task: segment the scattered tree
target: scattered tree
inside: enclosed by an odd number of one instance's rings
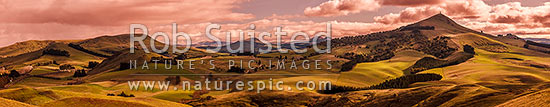
[[[47,49],[43,51],[43,55],[49,55],[60,56],[64,56],[68,57],[70,56],[69,52],[64,50],[51,49]]]

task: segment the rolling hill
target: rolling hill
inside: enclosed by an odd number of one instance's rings
[[[46,40],[42,41],[38,40],[30,40],[28,41],[20,42],[4,47],[0,48],[0,58],[7,57],[16,56],[22,54],[36,51],[46,47],[47,46],[52,43],[60,42],[63,43],[68,43],[73,41],[71,40]]]
[[[64,106],[72,106],[87,105],[97,101],[99,105],[134,106],[186,106],[184,101],[193,100],[187,103],[193,106],[264,106],[276,104],[283,106],[418,106],[523,106],[523,102],[534,105],[543,105],[550,86],[550,54],[540,51],[548,48],[543,45],[535,45],[520,38],[508,36],[493,36],[464,27],[443,14],[438,14],[415,23],[388,31],[332,39],[332,53],[318,53],[310,51],[302,54],[273,52],[254,55],[230,55],[223,53],[207,53],[204,49],[192,48],[188,53],[146,53],[139,49],[136,53],[128,53],[129,35],[105,36],[83,40],[67,41],[48,41],[21,43],[2,48],[0,55],[6,55],[10,57],[0,58],[0,65],[9,69],[27,66],[34,66],[38,69],[31,71],[33,77],[25,78],[8,89],[0,90],[0,100],[6,100],[11,105]],[[131,74],[208,74],[232,74],[228,76],[210,76],[219,80],[244,80],[261,81],[278,80],[285,81],[284,87],[291,87],[299,81],[309,80],[314,81],[329,80],[339,86],[361,88],[379,85],[389,81],[397,83],[404,81],[396,78],[418,74],[438,75],[443,78],[438,81],[417,82],[401,88],[388,88],[357,90],[342,90],[334,94],[322,94],[312,90],[296,91],[266,91],[259,94],[253,92],[232,90],[220,91],[211,91],[197,99],[191,97],[197,90],[185,91],[130,91],[126,82],[130,80],[167,80],[170,76],[139,76]],[[254,63],[249,66],[266,66],[265,61],[287,59],[287,66],[291,59],[301,63],[305,60],[334,60],[332,69],[262,69],[250,74],[282,74],[274,76],[255,76],[237,72],[228,72],[227,60],[258,60],[265,63]],[[155,58],[172,60],[181,59],[185,61],[196,60],[196,69],[151,69],[147,70],[123,69],[124,64],[132,60],[139,60],[138,64]],[[90,60],[100,62],[97,66],[90,68],[86,77],[72,77],[71,73],[67,74],[48,74],[63,78],[44,78],[36,75],[58,68],[62,64],[70,64],[82,68],[86,66]],[[248,45],[257,44],[254,50],[267,47],[256,39],[233,43],[228,46],[233,48],[242,42],[250,52]],[[107,96],[105,94],[127,92],[134,94],[135,98]],[[180,76],[184,80],[204,80],[206,76]],[[218,67],[212,70],[208,64],[200,63],[200,60],[213,60]],[[60,64],[36,65],[53,60]],[[13,50],[19,47],[28,47],[23,50]],[[307,74],[331,74],[329,75],[309,75]],[[79,80],[79,84],[69,84]],[[236,66],[242,63],[236,61]],[[158,64],[162,67],[168,64]],[[321,46],[327,42],[320,42]]]

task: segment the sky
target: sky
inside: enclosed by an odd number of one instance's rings
[[[239,30],[247,30],[252,23],[256,26],[255,32],[273,32],[276,26],[282,26],[284,31],[291,33],[301,31],[311,35],[317,32],[326,31],[326,23],[332,24],[332,36],[337,37],[358,35],[394,29],[423,19],[441,12],[463,25],[470,28],[492,34],[503,34],[512,33],[524,37],[550,38],[550,0],[329,0],[183,0],[0,0],[0,46],[6,46],[18,42],[30,40],[69,40],[84,39],[107,35],[128,34],[130,24],[141,24],[146,25],[150,33],[161,31],[171,35],[172,23],[176,23],[178,32],[184,32],[190,35],[194,43],[208,40],[205,35],[205,27],[210,24],[221,24],[221,29],[212,32],[221,39],[225,40],[225,32],[234,32],[233,35],[237,35]]]

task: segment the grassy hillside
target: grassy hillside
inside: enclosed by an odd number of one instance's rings
[[[139,98],[127,98],[115,96],[108,96],[100,94],[94,94],[74,92],[57,90],[43,89],[21,88],[16,88],[14,89],[0,90],[0,96],[6,99],[9,99],[40,106],[188,106],[186,105],[167,101],[141,97]]]
[[[30,65],[34,65],[38,63],[48,62],[52,61],[56,61],[59,64],[68,64],[75,65],[83,67],[87,66],[89,60],[90,61],[99,61],[103,60],[103,58],[92,55],[89,54],[75,49],[68,46],[67,44],[63,43],[52,43],[50,44],[44,48],[36,51],[23,54],[11,57],[5,58],[0,59],[1,64],[0,65],[5,66],[11,66]],[[44,50],[52,49],[64,51],[69,52],[67,53],[71,56],[63,56],[44,54]]]
[[[397,53],[396,56],[391,59],[377,62],[373,62],[361,63],[357,64],[353,70],[346,72],[342,72],[338,75],[322,76],[305,76],[293,77],[278,79],[286,82],[285,83],[289,82],[289,84],[295,83],[296,81],[303,80],[329,80],[338,85],[346,86],[365,87],[377,84],[382,82],[385,80],[396,78],[403,75],[403,70],[412,65],[414,61],[428,55],[415,51],[411,50],[405,50]]]
[[[12,100],[8,99],[0,98],[0,102],[3,102],[1,103],[0,104],[0,106],[5,107],[35,107],[32,105],[27,104]]]
[[[532,106],[547,106],[550,102],[548,97],[550,96],[550,90],[546,89],[548,90],[543,90],[517,98],[506,102],[502,104],[498,105],[498,107],[513,107]]]
[[[4,47],[0,48],[0,58],[6,57],[15,56],[22,54],[36,51],[46,47],[47,46],[52,43],[67,43],[77,41],[75,40],[42,40],[44,41],[38,40],[28,40],[30,41],[18,42],[17,43]]]

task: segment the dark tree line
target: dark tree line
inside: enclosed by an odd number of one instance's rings
[[[110,56],[102,54],[88,50],[84,48],[79,45],[71,43],[69,44],[68,45],[68,46],[73,48],[84,52],[95,56],[104,57],[110,57]]]
[[[366,54],[357,54],[353,52],[346,53],[343,55],[337,55],[336,57],[342,58],[350,60],[350,61],[343,64],[341,71],[348,71],[352,69],[357,63],[368,62],[373,62],[390,59],[394,56],[394,52],[399,49],[411,49],[435,56],[438,58],[445,58],[449,56],[458,50],[448,46],[449,37],[440,36],[430,39],[426,36],[421,33],[420,30],[431,30],[436,29],[432,26],[406,26],[395,30],[382,32],[373,33],[366,35],[352,36],[332,39],[331,44],[333,47],[352,46],[365,45],[369,42],[373,42],[377,44],[368,44],[364,47],[369,49],[371,51]],[[327,43],[325,42],[321,42],[320,45],[323,46]]]
[[[374,86],[369,87],[369,89],[381,89],[398,88],[408,88],[410,84],[412,84],[418,82],[434,81],[441,80],[442,78],[442,76],[438,74],[429,73],[427,74],[423,74],[407,75],[394,79],[384,81],[384,82]]]
[[[455,52],[457,49],[449,47],[448,44],[449,37],[445,37],[441,36],[430,39],[426,36],[419,32],[406,33],[408,32],[387,31],[389,32],[376,33],[351,37],[346,37],[334,39],[332,45],[338,47],[336,46],[358,45],[362,45],[368,42],[374,41],[378,41],[379,43],[371,46],[367,45],[365,48],[369,46],[370,52],[366,54],[356,54],[352,52],[346,53],[343,55],[338,55],[337,57],[343,58],[351,60],[343,65],[341,71],[347,71],[351,70],[356,63],[369,62],[373,62],[377,61],[390,59],[394,56],[394,52],[398,49],[412,49],[441,58],[445,58]]]
[[[345,53],[351,56],[339,56],[346,59],[350,59],[351,60],[343,64],[341,69],[340,70],[341,72],[345,71],[349,71],[352,70],[355,65],[357,65],[357,63],[369,62],[373,62],[390,59],[391,58],[396,55],[393,52],[389,51],[383,51],[384,53],[366,54],[361,54],[349,53],[351,54]]]
[[[392,38],[397,37],[397,35],[401,36],[406,34],[399,32],[388,31],[384,31],[386,32],[381,32],[373,33],[365,35],[352,36],[348,36],[339,38],[335,38],[331,40],[331,46],[334,47],[342,46],[355,45],[361,45],[367,42],[375,41],[380,40],[388,39]],[[326,40],[325,42],[318,43],[318,45],[322,46],[326,46],[327,42]],[[394,35],[396,36],[391,36]]]
[[[401,31],[405,31],[412,30],[410,31],[417,30],[435,30],[435,27],[433,26],[405,26],[398,29]]]
[[[352,70],[355,66],[356,64],[357,66],[357,62],[353,60],[349,61],[343,64],[340,70],[341,72],[348,71]]]
[[[387,80],[379,84],[373,86],[367,87],[359,87],[345,86],[331,85],[331,90],[318,90],[317,92],[325,94],[331,94],[343,92],[354,91],[362,90],[377,89],[381,89],[402,88],[408,88],[410,84],[412,84],[418,82],[434,81],[441,80],[442,76],[437,74],[429,73],[425,74],[418,74],[401,76],[401,77],[389,80]]]
[[[455,57],[451,57],[446,60],[431,58],[433,57],[425,57],[415,62],[415,64],[408,68],[403,71],[408,72],[409,72],[412,74],[426,70],[435,68],[439,68],[448,66],[455,65],[462,63],[474,57],[475,52],[473,47],[472,47],[468,45],[464,45],[464,52],[456,53],[458,54],[453,56]]]
[[[45,55],[49,55],[60,56],[64,56],[68,57],[70,56],[69,52],[64,50],[51,49],[48,49],[44,50],[42,54]]]

